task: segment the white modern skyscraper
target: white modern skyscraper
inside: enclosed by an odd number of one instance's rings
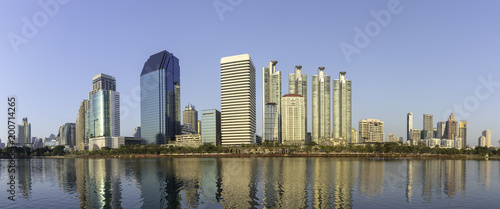
[[[331,83],[330,76],[326,75],[325,76],[324,67],[318,67],[318,75],[313,75],[312,78],[312,141],[317,142],[324,137],[330,137],[330,130],[331,126],[330,122],[331,118],[331,95],[330,88],[331,90],[330,81]]]
[[[304,134],[307,140],[307,137],[307,106],[307,75],[303,74],[301,70],[302,66],[298,64],[295,68],[295,69],[293,74],[289,74],[288,79],[288,84],[289,88],[288,94],[297,94],[303,96],[304,102],[304,112],[305,116],[304,125]]]
[[[276,71],[276,67],[277,61],[269,61],[269,67],[263,67],[263,95],[262,105],[263,115],[263,120],[269,119],[271,112],[265,110],[273,110],[274,119],[271,119],[274,124],[271,124],[267,121],[263,122],[263,136],[265,141],[272,141],[281,143],[282,126],[281,125],[281,96],[282,92],[281,85],[282,84],[281,73],[280,71]],[[266,105],[270,103],[274,103],[276,108],[266,108]],[[267,133],[271,131],[273,133]]]
[[[304,124],[305,116],[304,99],[301,95],[295,94],[287,94],[282,97],[282,104],[283,140],[283,144],[304,144],[305,140],[304,129],[305,129]]]
[[[255,143],[256,119],[256,91],[255,68],[249,54],[238,55],[221,58],[221,121],[222,145],[237,145]]]
[[[339,79],[334,79],[333,82],[333,138],[344,138],[348,143],[353,143],[353,140],[351,138],[351,120],[352,116],[351,107],[351,81],[346,79],[346,72],[343,71],[339,73]]]
[[[410,111],[407,115],[407,141],[411,140],[411,131],[413,128],[413,113],[411,112]]]

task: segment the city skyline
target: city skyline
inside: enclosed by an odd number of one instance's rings
[[[144,61],[149,55],[165,49],[175,53],[181,61],[183,87],[194,86],[193,88],[181,88],[181,107],[191,102],[200,109],[220,109],[218,73],[220,57],[244,53],[249,53],[257,67],[265,66],[269,60],[279,60],[279,69],[284,75],[292,73],[295,65],[303,65],[302,74],[309,75],[308,84],[318,65],[325,66],[330,76],[344,70],[354,82],[352,127],[362,118],[376,118],[385,122],[385,133],[394,133],[396,137],[405,135],[405,113],[414,112],[414,128],[423,130],[421,114],[434,114],[434,121],[445,121],[450,109],[457,115],[456,121],[467,120],[468,145],[476,145],[477,138],[484,129],[492,130],[492,146],[498,139],[493,115],[499,115],[498,81],[500,77],[496,72],[500,63],[485,54],[494,54],[499,42],[494,39],[500,32],[498,26],[488,25],[487,20],[499,15],[493,10],[494,6],[476,5],[472,3],[452,3],[461,9],[471,8],[483,11],[472,16],[460,17],[460,11],[450,11],[447,17],[442,17],[440,9],[451,2],[441,2],[430,8],[426,3],[406,2],[401,1],[402,12],[392,16],[392,21],[387,27],[383,27],[380,34],[371,38],[368,46],[360,48],[362,52],[353,54],[349,63],[338,46],[344,42],[351,44],[356,34],[353,28],[362,28],[375,18],[369,12],[387,9],[386,2],[370,2],[369,6],[356,3],[302,3],[292,4],[266,18],[271,24],[277,22],[281,16],[304,27],[297,32],[294,25],[285,24],[276,26],[283,32],[294,30],[297,34],[275,37],[257,35],[255,41],[242,42],[242,38],[230,38],[234,34],[248,38],[257,33],[243,34],[242,21],[252,26],[260,25],[261,17],[251,22],[248,12],[262,5],[246,2],[227,13],[221,22],[210,3],[193,6],[182,3],[161,3],[170,6],[178,6],[180,11],[188,9],[199,14],[193,18],[175,11],[174,15],[179,15],[186,25],[173,24],[178,28],[179,34],[168,34],[168,39],[161,39],[161,35],[142,35],[133,32],[127,33],[129,27],[114,18],[105,18],[104,11],[112,5],[104,2],[96,12],[96,18],[83,23],[79,18],[85,14],[76,7],[91,7],[91,3],[69,3],[60,7],[59,13],[26,44],[21,45],[17,54],[12,49],[8,38],[4,38],[0,52],[4,60],[0,63],[5,82],[1,82],[3,96],[16,95],[18,99],[17,124],[24,117],[29,118],[32,125],[32,136],[47,137],[52,133],[57,134],[58,125],[76,120],[77,111],[89,88],[88,79],[99,73],[113,75],[117,81],[117,92],[121,93],[122,118],[121,135],[130,136],[140,122],[139,81],[138,75]],[[30,18],[41,9],[36,3],[6,2],[8,10],[1,12],[3,27],[0,34],[21,33],[23,16]],[[285,13],[304,7],[308,14],[317,9],[321,11],[338,10],[339,14],[322,13],[317,16],[298,18]],[[117,16],[138,27],[137,31],[147,31],[149,24],[142,26],[131,19],[148,20],[154,18],[151,14],[142,18],[117,12]],[[204,29],[213,27],[210,31],[221,30],[204,38],[200,35],[192,35],[189,23]],[[431,88],[434,94],[424,96],[431,101],[413,101],[409,95],[427,94]],[[116,29],[131,44],[121,46],[121,41],[115,40]],[[381,98],[370,93],[373,87],[383,89],[384,94]],[[308,102],[308,131],[311,131],[311,102]],[[301,51],[300,55],[291,53],[290,43],[298,43],[292,47]],[[448,21],[460,21],[463,25],[459,27],[449,26]],[[76,33],[81,30],[91,31],[89,38]],[[257,134],[261,135],[261,118],[257,117]],[[476,33],[461,33],[464,27],[475,29]],[[69,95],[62,101],[55,97],[48,97],[57,94]],[[6,134],[6,121],[1,121],[0,131]],[[261,93],[261,79],[257,79],[256,92]],[[262,105],[257,105],[257,116],[262,115]],[[324,34],[310,34],[320,28],[324,29]],[[424,10],[429,13],[428,17],[416,16]],[[130,9],[137,5],[124,3],[123,8]],[[476,86],[482,86],[480,93],[483,97],[476,95]],[[103,28],[118,22],[112,31]],[[26,85],[17,82],[19,78],[25,78]],[[272,2],[270,6],[283,7],[280,3]],[[473,38],[485,41],[480,44],[474,43]],[[477,108],[464,108],[473,105],[479,100]],[[462,111],[455,111],[455,104],[462,107]],[[257,96],[256,104],[262,104],[261,97]],[[447,75],[453,75],[453,82],[447,80]],[[207,19],[197,24],[199,16]],[[268,49],[271,42],[277,43],[272,47],[277,49]],[[104,29],[95,34],[94,27]],[[132,40],[142,40],[146,43],[136,43]],[[203,88],[196,87],[198,83],[204,83]],[[99,18],[109,20],[100,23]],[[311,101],[309,89],[307,101]],[[425,82],[436,85],[424,86]],[[124,47],[133,47],[132,52]],[[283,80],[282,88],[288,84]],[[341,16],[344,21],[336,22]],[[207,40],[215,38],[212,44]],[[152,42],[164,40],[161,44]],[[373,101],[376,105],[368,105]]]

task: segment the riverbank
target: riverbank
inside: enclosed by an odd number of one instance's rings
[[[185,153],[165,154],[153,155],[149,154],[139,155],[134,154],[112,155],[101,156],[97,155],[89,155],[85,156],[81,155],[51,156],[45,156],[33,157],[36,158],[59,158],[57,159],[66,158],[182,158],[186,157],[209,158],[243,158],[266,157],[321,157],[344,158],[364,158],[387,159],[432,159],[434,158],[439,159],[489,159],[496,160],[500,159],[500,156],[494,156],[487,158],[485,156],[471,155],[454,155],[432,154],[418,154],[396,153],[321,153],[295,153],[291,154],[271,153],[234,154],[232,153]]]

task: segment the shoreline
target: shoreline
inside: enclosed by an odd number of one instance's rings
[[[79,156],[75,155],[59,156],[37,156],[23,157],[26,158],[52,158],[56,159],[75,158],[190,158],[194,157],[199,158],[244,158],[267,157],[320,157],[343,158],[367,158],[390,159],[490,159],[495,160],[500,159],[500,156],[492,156],[488,158],[484,156],[470,155],[454,155],[432,154],[401,154],[379,153],[308,153],[286,154],[277,153],[257,154],[244,154],[222,153],[185,153],[183,154],[162,154],[158,155],[154,154],[147,154],[139,155],[135,154],[121,155],[97,156]]]

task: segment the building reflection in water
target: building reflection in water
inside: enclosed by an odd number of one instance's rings
[[[462,160],[452,160],[430,159],[424,160],[407,160],[407,184],[406,193],[407,201],[411,202],[415,191],[421,186],[423,191],[421,192],[424,203],[432,203],[433,195],[440,199],[442,194],[444,194],[449,198],[453,198],[457,195],[464,195],[466,187],[466,161]]]
[[[17,175],[19,191],[25,199],[30,198],[33,181],[52,182],[63,192],[79,199],[80,208],[119,208],[123,207],[140,208],[280,208],[352,208],[353,199],[364,197],[359,201],[375,201],[386,194],[393,193],[406,194],[407,202],[431,204],[433,200],[447,198],[451,199],[465,194],[466,186],[466,162],[477,164],[478,184],[487,189],[491,183],[492,161],[476,161],[429,159],[394,160],[390,161],[352,158],[295,158],[291,157],[277,158],[266,157],[264,158],[167,158],[133,159],[86,159],[82,158],[48,159],[23,159],[17,160],[18,171]]]
[[[360,161],[360,167],[359,178],[360,180],[359,185],[359,189],[362,195],[368,197],[372,197],[379,196],[383,192],[384,186],[385,161],[381,160],[371,160],[365,159]]]
[[[480,186],[481,184],[484,189],[488,189],[490,185],[490,178],[491,170],[490,165],[491,167],[491,161],[487,160],[480,160],[479,162],[479,166],[478,173]]]
[[[30,197],[31,191],[32,190],[31,185],[32,184],[31,180],[32,170],[31,160],[29,159],[20,159],[16,161],[17,176],[18,182],[18,186],[17,186],[21,192],[21,197],[27,199],[31,198]]]

